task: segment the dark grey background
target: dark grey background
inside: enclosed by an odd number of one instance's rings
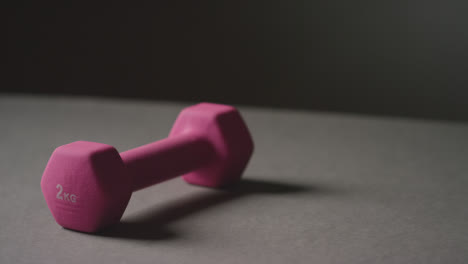
[[[465,87],[467,83],[468,6],[466,1],[449,0],[385,1],[361,1],[334,0],[320,1],[279,0],[265,1],[215,1],[162,0],[141,2],[114,1],[106,5],[74,3],[62,3],[50,5],[42,1],[15,1],[14,5],[3,8],[4,16],[3,51],[6,55],[2,62],[1,91],[11,93],[75,94],[182,101],[213,101],[238,104],[353,112],[417,117],[468,120],[468,109],[465,105],[468,94]]]

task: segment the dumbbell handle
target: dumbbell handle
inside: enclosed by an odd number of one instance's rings
[[[122,159],[133,179],[133,191],[139,190],[150,186],[186,173],[201,167],[210,162],[215,158],[214,151],[209,141],[199,134],[190,132],[185,133],[170,137],[145,145],[120,153]]]

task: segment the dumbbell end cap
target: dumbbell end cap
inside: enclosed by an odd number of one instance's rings
[[[179,115],[171,131],[170,136],[175,136],[186,132],[193,133],[200,133],[212,144],[214,152],[214,161],[206,165],[183,176],[188,183],[198,185],[210,187],[221,187],[230,184],[239,180],[253,152],[254,146],[250,133],[245,123],[237,109],[231,106],[211,103],[201,103],[196,105],[185,108]]]
[[[79,141],[57,147],[51,156],[41,179],[41,188],[47,204],[53,216],[58,224],[66,228],[84,232],[94,232],[103,227],[119,221],[127,205],[131,195],[131,179],[127,174],[123,163],[116,149],[109,145],[94,142]]]

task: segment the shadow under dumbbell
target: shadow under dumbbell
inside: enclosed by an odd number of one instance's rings
[[[178,220],[215,206],[220,205],[229,201],[247,196],[259,194],[267,194],[274,195],[289,194],[301,192],[305,192],[320,193],[327,192],[327,190],[317,187],[295,185],[284,183],[256,180],[244,179],[234,185],[220,189],[211,189],[205,193],[194,196],[185,197],[168,203],[163,206],[159,206],[153,210],[127,219],[113,226],[107,228],[96,234],[102,236],[128,239],[147,240],[156,240],[176,238],[179,235],[168,229],[168,225]]]

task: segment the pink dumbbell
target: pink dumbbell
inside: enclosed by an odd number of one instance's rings
[[[91,142],[79,141],[58,147],[53,153],[47,165],[41,180],[41,188],[49,208],[57,223],[66,228],[86,232],[94,232],[101,228],[118,222],[126,208],[132,192],[172,178],[181,174],[188,183],[211,187],[220,187],[239,180],[243,171],[247,164],[253,151],[253,142],[246,126],[237,110],[231,106],[207,103],[202,103],[184,109],[179,115],[170,133],[168,138],[123,152],[119,155],[116,149],[109,145]]]

